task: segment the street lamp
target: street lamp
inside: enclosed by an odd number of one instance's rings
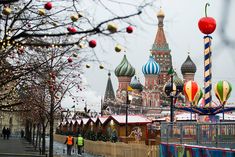
[[[177,97],[178,94],[183,91],[183,85],[181,84],[175,84],[174,81],[174,73],[175,73],[172,67],[168,70],[168,75],[170,75],[170,82],[168,82],[165,84],[163,89],[165,93],[168,97],[170,97],[171,102],[170,109],[170,122],[172,123],[174,120],[174,98]]]
[[[126,109],[126,114],[125,117],[126,115],[125,129],[125,134],[127,138],[128,134],[128,108],[130,103],[132,99],[132,95],[129,95],[128,89],[127,91],[123,91],[123,94],[127,94],[125,95],[126,97],[126,107],[125,105]]]

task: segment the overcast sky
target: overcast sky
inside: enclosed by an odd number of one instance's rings
[[[112,83],[116,92],[118,84],[117,79],[113,71],[120,62],[125,53],[131,65],[135,67],[137,76],[138,76],[144,85],[144,76],[141,70],[142,66],[147,62],[154,39],[156,34],[158,21],[156,15],[161,6],[165,14],[164,27],[166,38],[170,48],[174,67],[181,78],[182,78],[180,70],[182,63],[186,60],[188,50],[192,59],[197,66],[197,70],[195,80],[203,88],[203,56],[204,45],[203,40],[203,35],[199,30],[197,24],[199,19],[204,16],[204,6],[207,1],[203,0],[156,0],[156,3],[145,12],[142,15],[131,20],[135,25],[133,34],[126,34],[123,40],[121,37],[118,41],[112,41],[111,45],[107,40],[103,40],[102,44],[99,44],[95,50],[100,60],[104,61],[104,66],[112,71],[111,72]],[[219,1],[209,1],[210,5],[208,8],[208,16],[211,16],[215,18],[217,22],[217,27],[215,31],[212,35],[213,39],[212,44],[212,81],[213,85],[220,80],[228,80],[234,87],[235,83],[235,76],[234,72],[235,64],[234,46],[235,44],[235,30],[233,29],[235,25],[233,21],[235,13],[235,10],[231,9],[235,7],[235,2],[228,3],[229,0]],[[99,70],[99,64],[91,63],[91,69],[85,69],[85,76],[87,83],[89,86],[87,93],[84,94],[84,98],[87,102],[88,106],[93,109],[100,109],[100,99],[104,94],[108,76],[107,75],[108,71],[104,70]],[[125,47],[126,52],[116,53],[114,50],[114,44],[119,43]],[[233,91],[228,102],[235,102],[235,91]],[[66,106],[72,106],[71,102],[67,101]],[[218,101],[214,96],[213,101]],[[220,32],[223,28],[224,33]],[[229,4],[228,7],[224,5]]]

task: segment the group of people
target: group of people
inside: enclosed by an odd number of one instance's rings
[[[65,142],[63,143],[66,144],[67,144],[67,155],[71,155],[72,148],[74,144],[74,137],[70,135],[68,135]],[[76,145],[77,145],[78,155],[82,155],[83,148],[84,144],[84,140],[82,136],[81,135],[80,133],[77,138]]]
[[[5,128],[5,125],[2,131],[2,134],[4,139],[9,139],[11,133],[9,128]]]

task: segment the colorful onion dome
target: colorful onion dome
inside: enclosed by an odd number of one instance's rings
[[[194,63],[191,59],[189,55],[188,55],[187,59],[185,61],[182,65],[181,68],[181,72],[182,74],[191,73],[195,73],[197,69],[195,64]]]
[[[150,56],[148,62],[142,67],[142,71],[144,75],[158,75],[160,72],[160,67],[158,63],[154,60],[153,56]]]
[[[137,80],[137,78],[135,75],[130,84],[130,86],[131,88],[136,89],[142,91],[143,90],[143,86],[140,82],[138,78]]]
[[[183,88],[184,84],[183,80],[178,77],[177,73],[174,73],[173,80],[174,84],[177,86],[182,86]]]
[[[129,77],[133,77],[135,74],[135,70],[128,61],[126,57],[126,56],[125,54],[120,64],[116,67],[115,71],[115,75],[118,77],[125,76]]]

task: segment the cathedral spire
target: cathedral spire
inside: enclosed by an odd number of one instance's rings
[[[168,48],[168,43],[167,43],[163,27],[164,25],[163,23],[165,15],[161,7],[160,10],[157,14],[158,22],[158,28],[154,43],[152,49],[152,51],[170,51],[169,46]]]
[[[109,71],[108,75],[108,79],[105,93],[104,100],[104,101],[111,100],[115,100],[115,96],[114,92],[113,87],[110,76],[111,76],[111,74]]]

